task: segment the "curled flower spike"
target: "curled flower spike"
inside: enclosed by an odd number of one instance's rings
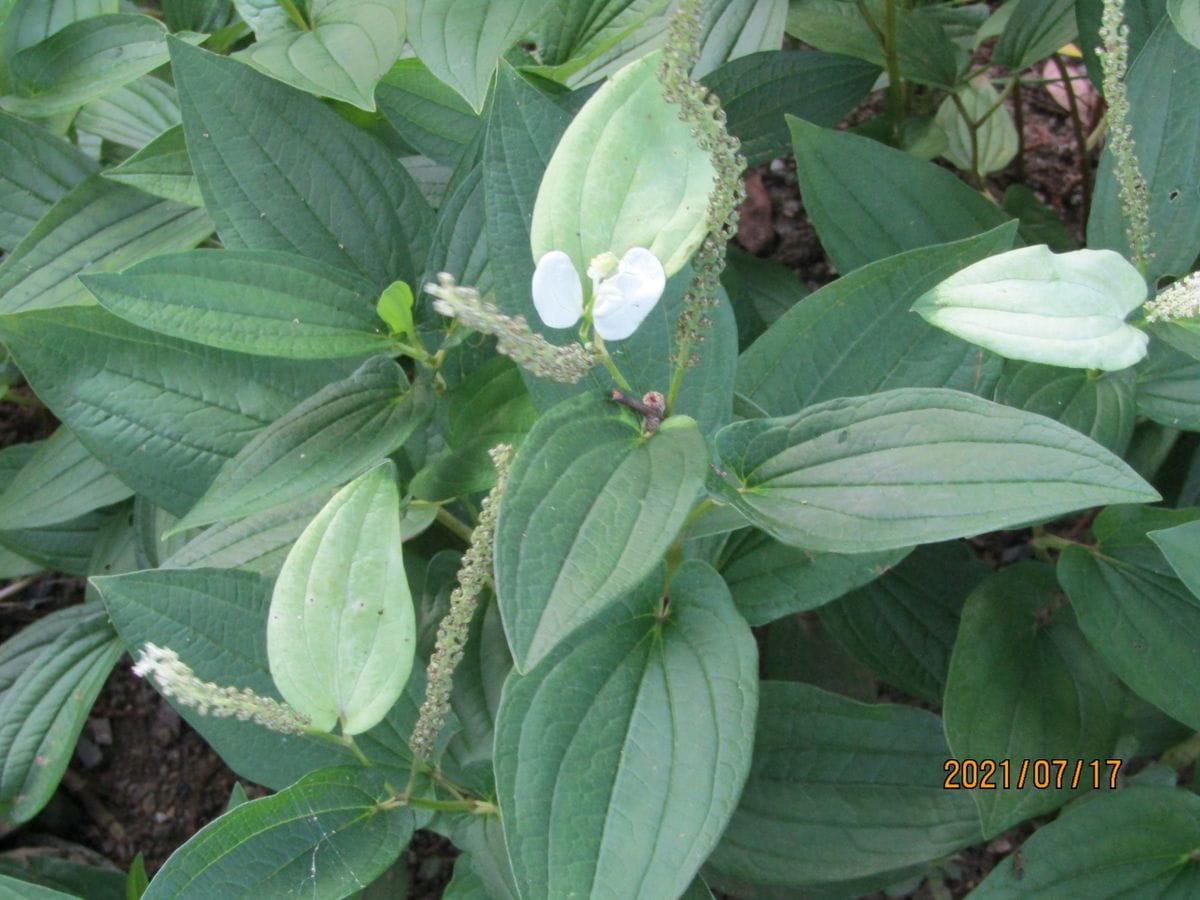
[[[642,247],[633,247],[619,259],[611,251],[593,259],[587,270],[593,286],[590,313],[597,335],[606,340],[621,340],[630,336],[653,309],[665,289],[666,277],[662,264],[652,252]],[[543,255],[537,264],[532,283],[533,300],[538,313],[547,326],[557,328],[570,327],[586,314],[582,281],[570,257],[564,251],[554,250]]]

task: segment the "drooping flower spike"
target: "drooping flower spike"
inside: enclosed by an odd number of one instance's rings
[[[590,312],[596,333],[605,340],[621,340],[630,336],[653,309],[665,290],[666,276],[662,264],[652,252],[642,247],[633,247],[618,260],[614,253],[605,253],[592,259],[587,272],[592,281]],[[537,265],[532,282],[533,300],[539,316],[548,327],[567,328],[578,322],[586,314],[582,281],[569,256],[561,250],[552,250],[543,255]]]

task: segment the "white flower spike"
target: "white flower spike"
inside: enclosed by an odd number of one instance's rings
[[[604,253],[592,260],[587,272],[593,283],[592,315],[597,335],[606,340],[621,340],[630,336],[656,305],[665,288],[666,276],[662,264],[652,252],[644,247],[630,248],[619,261],[613,253]],[[532,282],[533,300],[539,315],[547,326],[558,328],[571,327],[584,313],[582,282],[567,253],[555,250],[547,253],[539,260]]]

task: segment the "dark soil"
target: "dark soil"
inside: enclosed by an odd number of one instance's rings
[[[85,845],[126,871],[136,854],[141,853],[151,875],[181,843],[225,809],[236,778],[215,753],[170,708],[149,685],[131,675],[128,657],[119,663],[101,693],[62,788],[47,810],[31,824],[4,838],[4,849],[46,842],[48,835]],[[777,260],[795,271],[813,289],[837,276],[820,246],[797,191],[792,158],[782,158],[748,173],[748,199],[742,210],[742,244],[751,252]],[[1083,240],[1083,192],[1075,140],[1067,115],[1040,88],[1024,94],[1024,139],[1026,151],[1022,181],[1062,217],[1072,234]],[[82,581],[47,575],[13,586],[9,595],[0,584],[0,639],[43,614],[82,599]],[[1029,823],[986,844],[965,850],[944,868],[939,885],[924,884],[908,897],[962,897],[1034,829]],[[450,876],[455,849],[441,836],[420,832],[408,854],[410,898],[437,898]],[[0,446],[46,437],[56,425],[51,415],[36,405],[0,402]],[[994,565],[1006,564],[1022,554],[1023,535],[999,534],[985,537],[975,548]],[[1018,180],[1011,170],[988,181],[987,189],[998,199],[1008,183]],[[251,798],[265,793],[264,788],[243,784]]]

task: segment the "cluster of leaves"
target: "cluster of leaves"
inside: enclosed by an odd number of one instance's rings
[[[1160,283],[1191,273],[1200,249],[1200,24],[1188,3],[1151,1],[1128,10],[1130,124],[1148,191],[1149,256],[1132,268],[1116,167],[1107,150],[1095,178],[1086,251],[1076,251],[1068,232],[1026,189],[997,202],[927,160],[940,153],[975,179],[1008,164],[1020,142],[1002,99],[1073,39],[1091,55],[1103,11],[1100,0],[1012,0],[1002,6],[885,0],[718,0],[700,5],[690,74],[719,96],[723,118],[681,126],[658,91],[656,58],[676,6],[664,0],[307,0],[171,0],[137,12],[112,0],[17,0],[0,6],[0,333],[10,365],[63,424],[48,440],[0,450],[0,575],[52,570],[91,577],[87,602],[46,617],[0,646],[0,816],[9,828],[32,819],[56,789],[90,706],[121,653],[155,645],[146,669],[237,774],[278,792],[233,807],[180,848],[149,884],[130,876],[144,896],[369,896],[420,827],[447,835],[461,851],[447,897],[710,896],[709,885],[743,897],[859,894],[953,874],[957,851],[1066,807],[981,884],[977,896],[1199,891],[1200,801],[1187,781],[1200,729],[1200,332],[1195,319],[1123,321]],[[695,297],[720,255],[687,263],[712,221],[703,201],[722,189],[707,130],[728,127],[751,165],[794,152],[804,206],[841,277],[810,296],[777,264],[734,253],[714,297]],[[559,250],[583,273],[591,255],[646,246],[665,264],[666,290],[620,343],[576,346],[592,324],[535,338],[534,255]],[[123,896],[124,878],[71,866],[33,870],[0,862],[0,884],[22,896]],[[1015,544],[1024,561],[990,572],[960,538],[1031,526]],[[1012,779],[989,790],[947,790],[948,760],[1004,763]],[[550,382],[498,355],[488,328],[519,361],[604,361],[573,383]],[[831,129],[883,83],[885,113],[854,133]],[[1015,778],[1024,760],[1068,760],[1065,784]],[[1107,760],[1156,760],[1110,791]],[[882,683],[941,712],[875,701]],[[439,317],[427,286],[447,272],[439,290],[457,320]],[[510,471],[497,475],[489,449],[516,445]],[[1064,536],[1046,523],[1097,506]],[[683,354],[676,322],[705,326]],[[990,67],[971,66],[972,51],[992,38]],[[817,50],[780,50],[787,32]],[[620,103],[599,84],[634,86]]]

